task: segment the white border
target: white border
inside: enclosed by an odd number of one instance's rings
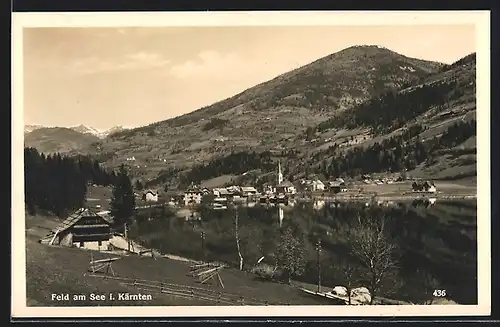
[[[204,317],[253,316],[268,317],[291,316],[299,317],[314,316],[328,317],[399,316],[431,316],[489,315],[491,311],[490,238],[490,156],[489,152],[490,74],[490,11],[362,12],[159,12],[122,12],[108,13],[104,12],[82,13],[12,13],[12,74],[13,78],[12,139],[12,316],[36,318],[51,317],[67,318],[76,317]],[[25,229],[24,218],[23,105],[23,27],[122,27],[199,26],[308,26],[331,25],[416,25],[447,25],[474,24],[476,28],[477,58],[477,164],[478,219],[477,223],[478,257],[478,305],[404,306],[280,306],[258,307],[243,306],[223,307],[190,307],[186,306],[166,307],[26,307],[26,280]]]

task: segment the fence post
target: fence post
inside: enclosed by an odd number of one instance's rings
[[[163,282],[162,283],[161,281],[160,290],[162,294],[164,289],[163,286]]]
[[[265,304],[265,306],[268,306],[268,301],[266,299]]]
[[[219,291],[218,293],[217,304],[220,304],[221,296],[221,292]]]
[[[192,287],[190,287],[191,297],[194,298],[194,291]]]
[[[240,297],[241,305],[244,305],[244,297],[242,296]]]
[[[134,287],[137,287],[137,281],[138,280],[134,279]]]

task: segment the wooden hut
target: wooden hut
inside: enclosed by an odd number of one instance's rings
[[[107,249],[112,235],[111,227],[112,225],[112,219],[108,216],[103,214],[99,214],[87,208],[82,208],[71,215],[52,231],[42,242],[45,243],[99,250]]]

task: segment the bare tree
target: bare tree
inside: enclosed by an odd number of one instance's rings
[[[364,218],[358,215],[358,219],[350,234],[349,241],[352,252],[358,259],[367,272],[368,281],[368,287],[371,294],[370,304],[373,304],[374,298],[379,292],[383,282],[389,277],[394,269],[397,268],[397,245],[392,241],[388,235],[387,225],[385,216],[379,219],[368,216]]]
[[[335,268],[337,271],[337,277],[341,283],[341,285],[345,287],[347,292],[348,300],[348,304],[351,305],[351,301],[352,291],[356,286],[360,279],[360,272],[358,267],[350,262],[346,259],[341,259],[335,263]]]
[[[239,231],[239,227],[238,223],[239,219],[238,212],[237,208],[235,208],[235,236],[237,248],[239,259],[239,269],[242,270],[243,270],[243,257],[241,253],[240,246]]]

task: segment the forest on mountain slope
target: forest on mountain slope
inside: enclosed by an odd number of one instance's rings
[[[316,131],[321,132],[333,128],[345,128],[352,129],[360,127],[369,127],[374,135],[381,135],[386,134],[403,126],[409,122],[415,121],[417,117],[433,108],[443,108],[448,104],[459,99],[467,93],[475,94],[476,83],[475,82],[475,53],[459,60],[453,64],[445,66],[441,69],[440,73],[446,72],[469,63],[474,63],[469,70],[468,78],[443,78],[431,83],[425,83],[398,91],[390,90],[379,97],[375,97],[361,104],[339,114],[326,121],[321,123],[316,127]]]
[[[63,216],[76,209],[81,207],[85,204],[88,183],[106,186],[114,184],[117,178],[115,173],[107,171],[100,166],[99,162],[88,156],[81,156],[71,157],[59,154],[59,153],[46,155],[33,148],[26,147],[24,150],[25,192],[25,202],[28,213],[33,214],[38,210],[51,212],[58,216]]]

